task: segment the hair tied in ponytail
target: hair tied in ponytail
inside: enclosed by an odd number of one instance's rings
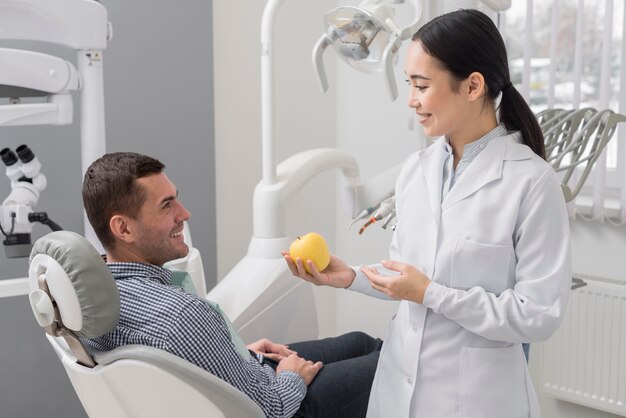
[[[501,88],[501,92],[503,92],[507,90],[512,87],[512,83],[510,82],[506,84]]]

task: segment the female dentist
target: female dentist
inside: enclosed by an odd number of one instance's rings
[[[307,259],[312,274],[307,274],[302,260],[283,254],[294,275],[316,284],[345,288],[381,298],[402,300],[390,328],[381,353],[368,407],[367,417],[472,418],[536,418],[541,416],[536,395],[529,375],[521,344],[550,338],[560,324],[570,291],[571,271],[568,216],[557,176],[546,162],[542,132],[531,110],[511,83],[504,42],[492,20],[477,10],[461,10],[438,17],[423,26],[414,36],[406,58],[405,70],[411,90],[408,105],[414,109],[426,135],[439,138],[433,145],[408,157],[396,185],[397,226],[390,249],[391,261],[355,270],[333,255],[328,269],[321,272]],[[497,96],[501,96],[499,109],[495,109]]]

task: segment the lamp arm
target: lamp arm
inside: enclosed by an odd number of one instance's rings
[[[330,40],[326,34],[323,34],[318,41],[315,46],[312,53],[312,57],[313,65],[315,69],[322,92],[326,92],[329,87],[328,79],[323,62],[323,55],[326,49],[330,44]]]
[[[401,30],[400,37],[399,37],[402,42],[412,37],[415,32],[416,32],[423,23],[422,21],[423,13],[423,8],[420,3],[423,3],[423,0],[409,0],[414,6],[415,10],[415,14],[412,24],[411,22],[408,26]]]

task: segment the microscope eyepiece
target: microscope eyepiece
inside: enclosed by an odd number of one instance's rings
[[[34,159],[35,157],[34,153],[31,150],[28,146],[24,144],[16,148],[16,151],[19,158],[24,164],[28,163]]]
[[[9,148],[5,148],[0,151],[0,157],[6,166],[9,167],[13,165],[18,161],[16,156],[14,152],[10,149]]]

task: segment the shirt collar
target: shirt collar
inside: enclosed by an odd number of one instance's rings
[[[165,268],[159,266],[148,264],[128,262],[112,262],[107,264],[112,274],[116,280],[121,280],[142,277],[150,280],[154,280],[162,284],[171,285],[171,271]]]
[[[501,124],[500,124],[480,138],[465,145],[463,152],[463,159],[472,159],[494,138],[507,135],[507,131],[505,127]],[[452,155],[452,149],[450,143],[449,137],[445,136],[445,145],[444,149],[447,154]]]

